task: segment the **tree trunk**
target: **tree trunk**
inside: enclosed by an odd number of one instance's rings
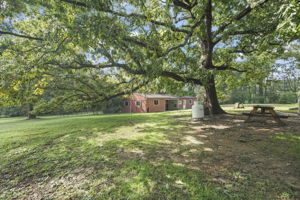
[[[216,91],[214,75],[211,75],[207,80],[207,81],[205,85],[206,97],[207,101],[206,103],[209,110],[210,114],[224,114],[226,113],[221,107],[218,100],[217,95],[217,91]]]
[[[264,92],[263,88],[261,84],[259,84],[259,103],[265,103]]]
[[[33,110],[33,105],[32,104],[28,104],[28,112],[27,119],[31,120],[32,119],[36,119],[36,115],[31,113]]]
[[[32,114],[30,114],[29,112],[28,117],[27,119],[31,120],[32,119],[36,119],[36,115]]]

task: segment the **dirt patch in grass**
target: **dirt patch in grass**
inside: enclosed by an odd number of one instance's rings
[[[229,193],[233,193],[245,194],[245,198],[249,193],[260,193],[261,198],[288,199],[300,199],[300,121],[298,117],[289,118],[284,120],[287,124],[286,126],[279,126],[271,120],[267,119],[258,119],[250,123],[244,123],[245,117],[240,115],[222,115],[206,119],[201,122],[195,123],[188,123],[189,130],[185,131],[186,137],[191,137],[204,143],[203,154],[202,160],[196,159],[192,162],[188,163],[189,167],[205,171],[211,176],[213,181],[219,184],[221,188]]]

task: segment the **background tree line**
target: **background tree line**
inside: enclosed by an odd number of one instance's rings
[[[271,68],[268,76],[262,80],[257,82],[252,83],[248,83],[245,85],[240,85],[232,89],[232,88],[224,86],[219,88],[220,95],[222,103],[234,103],[238,102],[245,103],[277,103],[281,104],[292,103],[297,103],[300,89],[300,79],[299,56],[297,61],[296,58],[285,60],[281,60],[273,65]]]

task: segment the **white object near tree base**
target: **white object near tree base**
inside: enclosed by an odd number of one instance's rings
[[[298,98],[298,114],[300,117],[300,95]]]
[[[195,120],[203,119],[204,117],[204,108],[202,104],[201,104],[197,101],[195,101],[193,106],[192,107],[192,119]]]

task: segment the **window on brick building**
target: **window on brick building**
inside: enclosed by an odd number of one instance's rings
[[[129,102],[128,101],[124,101],[124,105],[127,106],[129,105]]]
[[[159,100],[154,100],[153,103],[155,105],[159,105]]]
[[[136,101],[136,106],[139,107],[141,106],[141,101]]]

